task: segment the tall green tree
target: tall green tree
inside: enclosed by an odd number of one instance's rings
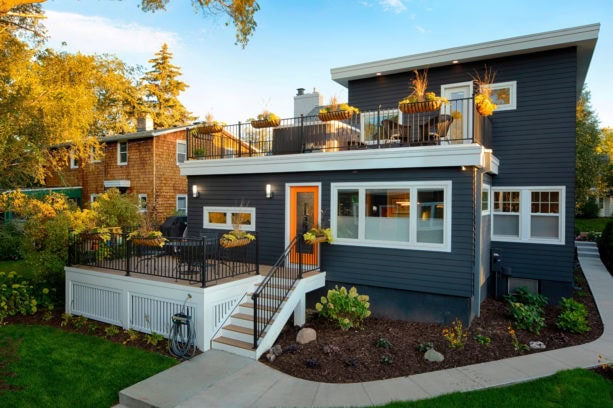
[[[0,35],[0,188],[24,187],[43,183],[48,169],[60,167],[68,158],[68,150],[57,146],[70,145],[74,156],[84,162],[90,160],[91,149],[98,146],[97,136],[135,130],[134,112],[139,104],[139,90],[126,75],[130,71],[122,62],[112,57],[59,53],[49,49],[40,51],[24,42],[5,30]]]
[[[148,62],[152,64],[152,70],[146,73],[143,79],[143,84],[145,92],[145,105],[148,111],[152,116],[155,128],[164,128],[182,125],[192,122],[195,118],[187,110],[178,99],[179,94],[189,86],[177,78],[181,76],[181,72],[179,67],[171,63],[172,54],[168,49],[167,44],[163,44],[161,50],[155,54],[155,57]]]
[[[601,141],[598,117],[592,109],[590,101],[590,92],[585,88],[577,105],[576,116],[576,200],[575,202],[577,215],[583,215],[586,211],[586,207],[591,202],[603,195],[606,189],[606,169],[607,161],[605,156],[601,153],[600,146]]]

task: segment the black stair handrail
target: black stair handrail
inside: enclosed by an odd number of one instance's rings
[[[258,341],[261,336],[270,325],[274,316],[297,281],[302,278],[303,270],[303,260],[301,248],[303,244],[302,236],[299,233],[291,242],[273,266],[252,296],[254,315],[253,346],[257,350]],[[299,258],[297,264],[292,264],[287,262],[292,252],[296,247],[300,250],[296,252]],[[257,302],[262,295],[269,295],[264,302]],[[291,285],[287,285],[290,281]]]

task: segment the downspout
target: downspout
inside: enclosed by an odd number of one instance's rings
[[[471,317],[480,317],[481,289],[481,279],[482,235],[481,196],[482,192],[484,168],[473,167],[473,205],[474,211],[473,215],[474,219],[473,226],[473,253],[474,257],[473,262],[473,301]]]

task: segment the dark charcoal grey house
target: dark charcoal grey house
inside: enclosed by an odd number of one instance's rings
[[[279,127],[254,128],[249,124],[228,125],[225,129],[253,147],[249,154],[228,156],[227,152],[209,152],[205,160],[188,160],[180,169],[188,178],[189,190],[198,192],[189,198],[188,232],[193,236],[230,229],[233,214],[243,213],[243,228],[257,232],[260,264],[273,265],[286,250],[290,251],[284,262],[293,262],[304,252],[326,273],[326,286],[356,286],[360,293],[369,293],[374,314],[423,321],[450,321],[459,316],[466,322],[479,314],[480,303],[487,297],[524,285],[555,300],[571,294],[573,283],[575,168],[575,110],[599,33],[599,24],[590,25],[331,69],[332,79],[348,88],[348,103],[361,110],[351,118],[322,123],[317,117],[302,116],[283,121]],[[429,90],[450,100],[435,111],[403,113],[398,110],[398,102],[408,95],[412,71],[428,68]],[[478,91],[472,77],[486,66],[496,72],[492,96],[499,107],[491,117],[482,116],[475,107],[474,97]],[[311,246],[289,246],[304,230],[318,224],[332,227],[334,243]],[[492,267],[492,254],[497,253],[504,268]],[[198,140],[188,140],[188,157],[193,146]]]

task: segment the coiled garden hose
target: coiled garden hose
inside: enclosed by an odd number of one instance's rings
[[[194,356],[196,348],[195,345],[195,329],[192,323],[192,318],[189,314],[185,313],[185,305],[187,301],[192,296],[188,296],[183,306],[181,313],[177,313],[172,316],[172,324],[169,336],[169,353],[177,358],[184,359],[189,359]]]

